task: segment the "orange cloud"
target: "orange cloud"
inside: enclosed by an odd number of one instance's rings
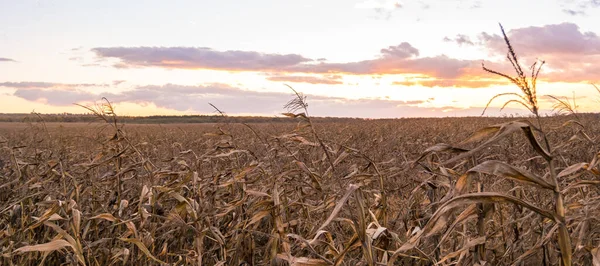
[[[317,77],[313,76],[301,76],[285,75],[280,76],[271,76],[266,78],[267,80],[276,81],[280,81],[298,83],[321,84],[327,84],[331,85],[344,84],[341,80],[341,76],[338,75],[332,76]]]
[[[10,96],[30,102],[38,102],[48,106],[72,106],[72,103],[91,103],[105,97],[115,104],[150,106],[166,111],[171,110],[175,113],[185,112],[200,113],[211,113],[215,110],[207,103],[213,103],[222,110],[230,114],[240,114],[247,113],[267,115],[278,114],[285,111],[284,104],[294,97],[291,93],[269,92],[261,92],[242,89],[224,84],[209,84],[190,86],[171,84],[159,85],[135,86],[129,90],[116,93],[95,93],[85,90],[64,90],[58,87],[30,87],[26,88],[15,86],[15,92]],[[347,99],[340,97],[331,97],[312,95],[307,95],[312,114],[316,116],[367,117],[445,116],[447,112],[452,111],[456,115],[480,115],[482,107],[464,109],[455,107],[437,107],[419,106],[426,101],[420,100],[405,101],[384,99]],[[44,84],[44,82],[22,82],[17,84],[35,83]],[[78,84],[63,84],[68,87],[74,87]],[[244,104],[240,104],[240,99],[244,99]]]
[[[316,77],[306,74],[369,75],[420,75],[428,78],[415,81],[397,81],[396,85],[413,85],[418,84],[429,87],[453,87],[480,88],[508,84],[496,76],[482,70],[481,63],[485,61],[486,67],[511,75],[515,72],[507,61],[491,62],[484,60],[464,60],[443,55],[420,57],[419,50],[406,42],[381,49],[375,58],[349,62],[330,62],[322,59],[314,60],[298,54],[271,54],[252,51],[219,51],[208,48],[180,47],[113,47],[92,49],[98,57],[120,59],[114,67],[149,67],[195,69],[206,69],[228,71],[266,72],[272,75],[268,80],[277,81],[300,82],[314,84],[342,84],[339,80]],[[591,82],[600,83],[598,62],[600,62],[600,37],[594,32],[582,32],[575,23],[562,23],[535,27],[514,28],[507,33],[525,69],[538,58],[547,62],[540,75],[540,81],[557,82]],[[476,38],[458,34],[455,39],[445,38],[446,42],[454,42],[460,45],[471,45],[483,47],[493,55],[506,55],[507,48],[502,37],[497,34],[480,33]]]
[[[469,88],[484,88],[499,85],[505,85],[509,83],[507,81],[492,79],[470,79],[467,77],[463,79],[411,79],[404,81],[396,81],[391,84],[395,85],[412,86],[416,85],[420,85],[426,87],[446,87]]]

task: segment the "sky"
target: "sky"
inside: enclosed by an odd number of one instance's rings
[[[524,68],[545,61],[537,83],[538,100],[543,112],[552,112],[553,101],[548,95],[575,102],[578,112],[597,112],[600,108],[600,95],[591,84],[600,82],[600,0],[530,0],[526,1],[428,0],[323,0],[281,1],[272,0],[234,1],[175,0],[165,1],[0,0],[0,113],[86,113],[85,109],[74,104],[93,105],[105,97],[112,102],[120,115],[165,115],[214,114],[211,103],[229,115],[280,116],[293,94],[288,85],[306,96],[310,115],[373,118],[462,116],[481,115],[483,108],[494,95],[521,91],[506,79],[483,71],[482,66],[513,75],[499,23],[503,26]],[[509,96],[495,99],[486,115],[524,114],[527,110],[513,103],[500,112],[503,103],[515,98]]]

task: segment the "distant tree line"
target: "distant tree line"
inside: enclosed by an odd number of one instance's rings
[[[161,115],[155,116],[118,116],[118,123],[141,124],[163,124],[186,123],[285,123],[296,122],[297,120],[287,117],[236,116],[206,115],[187,115],[179,116],[171,115],[169,116]],[[4,114],[0,113],[0,122],[46,122],[50,123],[54,122],[63,123],[90,123],[99,121],[98,117],[93,114],[73,114],[69,113],[53,114],[40,114],[36,113],[26,114]],[[332,123],[346,123],[355,121],[370,120],[390,121],[396,119],[371,119],[353,118],[331,117],[312,117],[313,122],[321,123],[325,122]],[[577,115],[592,115],[600,117],[600,114],[584,113],[580,113]],[[426,119],[424,118],[411,118],[414,119]],[[496,118],[508,118],[506,116]],[[553,114],[552,116],[561,115],[559,114]],[[516,117],[511,114],[510,117]],[[436,118],[427,118],[431,120]],[[526,118],[527,116],[521,117]]]
[[[161,124],[184,123],[274,123],[286,123],[293,122],[296,120],[286,117],[271,117],[249,116],[234,116],[206,115],[196,115],[170,116],[159,115],[155,116],[118,116],[119,123],[144,124]],[[31,114],[0,114],[0,122],[43,122],[78,123],[84,123],[97,122],[98,118],[93,114],[73,114],[69,113],[53,114],[41,114],[33,113]],[[316,122],[349,122],[363,120],[359,118],[318,117],[312,118]]]

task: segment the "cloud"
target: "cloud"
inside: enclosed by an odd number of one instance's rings
[[[561,7],[563,7],[562,12],[569,15],[574,16],[585,16],[587,11],[592,8],[596,8],[600,7],[600,0],[562,0],[561,3]]]
[[[600,7],[600,0],[561,0],[562,4],[560,5],[565,6],[571,8],[575,7],[584,9],[587,8],[595,8]]]
[[[479,65],[478,61],[456,59],[443,55],[428,57],[418,57],[419,53],[418,49],[405,42],[398,45],[381,49],[378,58],[352,62],[337,63],[318,60],[313,60],[297,54],[282,55],[261,53],[250,51],[216,51],[208,48],[160,47],[134,47],[96,48],[92,49],[100,58],[116,58],[121,60],[114,66],[119,68],[134,67],[151,67],[193,69],[207,69],[227,71],[255,71],[278,73],[344,74],[357,75],[388,74],[412,74],[416,73],[445,78],[456,78],[463,74],[466,68]]]
[[[563,54],[596,55],[600,54],[600,38],[595,32],[581,32],[577,24],[566,22],[559,24],[554,24],[513,29],[507,32],[512,45],[521,53],[550,55]],[[503,38],[499,35],[495,34],[491,35],[483,32],[480,37],[486,46],[493,51],[502,54],[506,53],[506,48]]]
[[[426,87],[443,87],[447,88],[451,87],[460,88],[485,88],[500,85],[505,85],[509,83],[503,80],[483,79],[475,79],[471,80],[467,79],[410,79],[405,81],[396,81],[391,84],[395,85],[410,86],[418,85]]]
[[[600,67],[597,63],[600,59],[600,36],[593,32],[583,32],[575,23],[566,23],[511,29],[506,33],[523,66],[527,66],[539,59],[546,62],[539,79],[550,82],[600,82]],[[507,48],[503,38],[497,34],[489,34],[484,32],[478,35],[479,41],[478,45],[482,46],[494,55],[506,55]],[[506,61],[492,68],[501,72],[511,74],[515,73]]]
[[[419,54],[419,50],[415,48],[407,42],[404,42],[399,45],[395,46],[390,46],[387,48],[381,49],[381,54],[385,57],[389,57],[408,58],[416,56],[420,55]]]
[[[595,62],[600,62],[600,56],[593,56],[593,58],[588,58],[581,62],[574,61],[568,62],[567,59],[556,58],[557,65],[559,64],[565,66],[551,71],[546,71],[541,78],[543,80],[553,82],[590,83],[600,83],[600,66]],[[562,62],[558,60],[564,60]]]
[[[587,4],[587,6],[596,7],[600,7],[600,0],[589,0],[584,2],[588,3]]]
[[[66,89],[70,89],[80,87],[105,87],[109,85],[104,84],[89,84],[85,83],[81,84],[68,84],[62,83],[40,82],[0,82],[0,87],[5,87],[21,89],[44,88]]]
[[[477,66],[480,62],[451,58],[445,55],[441,55],[432,57],[412,58],[404,58],[396,56],[385,55],[376,59],[344,63],[329,63],[309,64],[299,65],[288,69],[289,72],[318,73],[334,73],[339,74],[362,75],[404,74],[420,74],[433,77],[446,78],[455,78],[464,74],[469,67]]]
[[[75,103],[89,103],[105,97],[115,103],[124,102],[143,104],[153,103],[157,106],[179,111],[193,110],[203,112],[211,112],[211,107],[206,103],[210,102],[226,111],[234,113],[254,112],[271,113],[276,109],[278,110],[291,98],[291,94],[281,93],[249,91],[223,84],[212,84],[189,86],[173,84],[140,86],[118,93],[94,93],[84,88],[74,89],[64,89],[64,87],[48,86],[26,87],[22,84],[53,84],[42,82],[20,82],[11,84],[16,90],[13,95],[29,101],[43,102],[55,106],[69,106]],[[65,88],[73,88],[78,84],[65,84]]]
[[[355,8],[362,9],[369,9],[374,10],[377,15],[372,18],[378,19],[382,19],[389,20],[394,12],[395,11],[403,8],[403,4],[398,1],[382,1],[370,0],[366,0],[355,4]]]
[[[64,106],[71,105],[74,103],[88,102],[92,101],[90,96],[94,95],[87,92],[76,90],[46,90],[38,88],[33,89],[17,89],[13,95],[30,101],[47,103],[48,104],[58,106]]]
[[[404,101],[403,103],[407,105],[416,105],[425,103],[427,101],[419,100],[413,100],[409,101]]]
[[[472,46],[476,44],[471,40],[469,36],[461,34],[458,34],[457,36],[453,38],[445,37],[444,36],[443,41],[448,42],[454,42],[458,44],[460,46],[465,45]]]
[[[170,68],[195,69],[210,69],[232,71],[266,71],[284,68],[300,64],[311,60],[296,54],[288,54],[284,55],[276,54],[268,54],[250,51],[237,51],[233,50],[225,51],[216,51],[209,48],[177,47],[114,47],[110,48],[93,48],[92,50],[98,57],[105,58],[117,58],[122,61],[116,67],[147,66]]]
[[[127,81],[125,80],[114,80],[112,83],[113,86],[117,86]]]
[[[49,88],[54,86],[58,84],[56,83],[42,82],[2,82],[4,83],[0,83],[0,87],[21,88]]]
[[[376,9],[392,10],[400,8],[402,8],[403,5],[398,1],[382,1],[370,0],[366,0],[355,4],[355,8],[364,9],[373,9],[378,10]]]
[[[338,75],[334,76],[326,76],[322,77],[308,76],[286,75],[282,75],[280,76],[271,76],[267,77],[267,80],[274,81],[280,81],[298,83],[321,84],[327,84],[331,85],[344,84],[341,80],[341,76]]]
[[[565,9],[562,9],[562,12],[572,16],[585,15],[585,12],[582,10]]]
[[[16,62],[15,60],[8,58],[4,58],[0,57],[0,62]]]
[[[557,98],[566,102],[572,103],[575,99],[575,101],[584,100],[588,98],[585,96],[578,96],[572,95],[574,96],[565,97],[567,96],[554,96]],[[555,104],[558,103],[557,100],[549,95],[540,95],[542,96],[538,96],[538,100]]]
[[[473,9],[477,9],[482,7],[482,5],[481,1],[475,1],[471,6],[470,8]]]
[[[90,92],[83,88],[68,90],[53,88],[16,88],[12,96],[53,106],[70,106],[74,103],[89,104],[105,97],[115,104],[126,103],[132,103],[144,106],[151,105],[172,110],[205,114],[215,111],[207,103],[212,103],[220,109],[230,114],[250,114],[275,115],[285,112],[284,104],[294,97],[292,93],[266,92],[261,92],[246,90],[224,84],[208,84],[193,86],[188,86],[173,84],[158,85],[138,86],[130,90],[117,93],[96,93]],[[311,114],[318,116],[359,117],[402,117],[445,116],[449,114],[480,115],[481,108],[462,109],[455,107],[425,107],[420,105],[428,105],[427,101],[417,100],[404,101],[383,99],[347,99],[339,97],[328,97],[312,95],[307,95]]]
[[[118,60],[114,66],[119,68],[138,67],[156,67],[170,69],[207,69],[225,71],[263,72],[272,75],[268,80],[279,81],[300,82],[316,84],[339,84],[338,81],[314,77],[314,75],[417,75],[426,77],[429,81],[423,80],[417,83],[424,86],[480,88],[498,85],[497,81],[490,82],[489,78],[497,78],[481,70],[481,62],[485,61],[487,67],[506,73],[513,73],[510,65],[504,58],[494,63],[484,59],[477,60],[453,58],[443,54],[432,56],[421,56],[419,49],[406,42],[382,48],[373,58],[346,62],[333,62],[321,59],[315,60],[299,54],[277,54],[252,51],[219,51],[208,48],[168,47],[128,47],[96,48],[92,49],[100,59],[113,58]],[[575,24],[569,23],[511,29],[507,33],[524,66],[531,64],[538,58],[547,62],[540,79],[548,81],[595,82],[600,81],[596,66],[600,59],[600,38],[595,32],[583,31]],[[479,46],[489,51],[491,55],[505,56],[507,49],[503,39],[500,35],[483,32],[474,38],[463,34],[444,38],[445,41],[451,41],[463,46]]]

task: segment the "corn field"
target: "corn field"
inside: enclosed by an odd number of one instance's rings
[[[363,120],[351,123],[314,122],[309,114],[307,99],[293,89],[294,98],[284,106],[290,123],[228,123],[224,113],[225,122],[217,124],[139,125],[121,123],[108,100],[94,107],[82,106],[97,115],[99,122],[94,124],[64,124],[46,123],[41,119],[28,124],[0,123],[0,265],[423,265],[600,265],[600,117],[596,114],[578,114],[575,107],[559,97],[555,109],[563,115],[540,116],[535,83],[543,62],[532,66],[531,77],[522,70],[508,40],[504,34],[516,75],[512,76],[483,67],[485,71],[507,78],[519,88],[521,92],[500,94],[493,98],[510,97],[504,104],[519,104],[531,111],[531,116],[523,119],[477,117],[380,120]]]
[[[555,212],[554,188],[544,159],[531,144],[530,136],[538,137],[529,120],[515,121],[505,118],[464,118],[377,120],[349,124],[337,123],[309,124],[303,116],[289,119],[296,122],[274,126],[269,124],[147,125],[94,124],[64,125],[34,123],[17,128],[4,125],[1,130],[0,181],[0,241],[2,265],[162,265],[366,265],[535,264],[560,265],[563,257],[559,229],[564,226],[570,239],[571,261],[579,265],[591,265],[600,246],[598,174],[598,115],[542,117],[550,143],[556,144],[552,154],[565,212],[563,221]]]

